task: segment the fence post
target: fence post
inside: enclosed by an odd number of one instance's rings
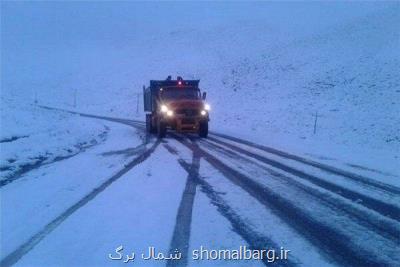
[[[136,112],[136,116],[140,115],[139,114],[139,101],[140,93],[137,93],[137,103]]]
[[[77,104],[77,90],[75,87],[74,92],[73,107],[76,108]]]
[[[38,104],[37,93],[37,89],[35,89],[34,98],[34,104],[37,105]]]
[[[317,110],[315,113],[314,128],[313,133],[316,134],[317,126],[318,115],[319,117],[318,112]]]

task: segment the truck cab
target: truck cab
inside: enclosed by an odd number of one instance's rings
[[[210,106],[205,102],[206,96],[205,92],[201,93],[199,86],[199,80],[184,80],[178,76],[176,80],[172,80],[170,76],[165,80],[151,80],[149,88],[143,87],[144,93],[144,109],[146,113],[146,130],[150,133],[156,133],[159,138],[165,137],[167,130],[173,130],[182,133],[198,133],[201,138],[206,138],[208,134],[208,127]]]

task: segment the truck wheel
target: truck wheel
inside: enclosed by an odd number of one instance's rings
[[[146,114],[146,132],[148,133],[152,133],[152,128],[151,121],[152,117],[151,119],[151,114]]]
[[[155,134],[157,130],[157,128],[153,126],[152,119],[153,121],[153,115],[151,114],[146,114],[146,132],[151,134]]]
[[[202,122],[200,122],[199,127],[199,136],[202,138],[206,138],[208,135],[208,122],[206,121]]]
[[[160,121],[158,121],[157,126],[157,134],[158,138],[164,138],[166,135],[166,124],[164,122]]]

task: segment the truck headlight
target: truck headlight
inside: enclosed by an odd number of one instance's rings
[[[209,104],[205,104],[204,107],[205,110],[208,111],[212,108],[210,106]]]
[[[173,111],[172,110],[168,110],[166,113],[168,117],[169,115],[169,117],[173,116]]]
[[[200,114],[203,116],[205,116],[207,113],[207,111],[205,110],[201,110]]]
[[[168,112],[168,107],[165,105],[161,105],[161,112],[165,113]]]

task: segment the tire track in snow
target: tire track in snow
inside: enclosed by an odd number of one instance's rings
[[[224,139],[249,146],[284,158],[300,162],[301,163],[321,169],[321,170],[360,182],[362,184],[368,185],[372,187],[378,188],[384,191],[399,195],[400,193],[400,188],[377,181],[371,178],[332,166],[322,163],[318,162],[295,155],[273,148],[258,144],[242,139],[224,134],[215,132],[210,132],[211,134]],[[107,120],[124,124],[145,129],[145,124],[143,121],[102,116],[84,113],[57,108],[45,106],[38,106],[45,109],[60,111],[87,117],[100,119]],[[208,137],[210,140],[217,141],[214,137],[210,136]]]
[[[317,248],[321,251],[324,256],[342,265],[353,266],[380,266],[384,263],[379,259],[372,255],[367,251],[363,251],[349,240],[346,236],[340,233],[334,228],[319,221],[314,218],[307,215],[297,206],[292,202],[286,200],[278,194],[256,182],[239,172],[229,167],[212,155],[200,148],[197,148],[192,144],[183,139],[182,143],[192,151],[198,149],[202,157],[234,184],[238,186],[247,192],[256,199],[263,205],[285,221],[289,225],[295,229],[312,243]]]
[[[192,162],[189,168],[185,169],[188,173],[186,184],[179,207],[177,213],[175,227],[173,232],[173,236],[170,245],[170,253],[173,254],[176,248],[182,254],[182,258],[179,260],[170,260],[167,262],[167,266],[186,266],[188,261],[188,256],[189,244],[191,229],[192,214],[195,197],[196,193],[197,183],[199,172],[200,162],[200,158],[197,152],[192,152]],[[174,153],[167,145],[163,145],[170,153]]]
[[[277,161],[248,151],[241,148],[219,140],[213,138],[209,138],[213,141],[240,153],[260,161],[274,167],[296,176],[304,179],[316,185],[339,195],[350,200],[355,201],[361,200],[359,204],[371,209],[385,216],[389,217],[398,221],[400,221],[400,208],[390,204],[383,202],[379,200],[357,192],[351,190],[339,185],[330,182],[322,179],[314,175],[308,174],[302,171],[297,169],[281,163]],[[211,144],[215,146],[214,144],[210,143]]]
[[[24,243],[15,250],[9,254],[0,261],[0,266],[4,267],[6,266],[10,266],[16,263],[26,254],[30,251],[38,244],[48,235],[53,231],[63,222],[67,219],[78,210],[84,206],[109,187],[113,183],[137,165],[145,161],[155,150],[160,143],[160,141],[156,141],[149,149],[147,149],[140,155],[127,164],[124,168],[108,179],[99,186],[94,189],[80,200],[66,210],[56,218],[45,226],[42,230],[37,233]]]
[[[196,143],[192,143],[195,148],[196,146],[198,150],[192,150],[193,156],[191,165],[181,158],[178,158],[178,162],[184,170],[185,169],[189,176],[192,175],[193,183],[200,186],[203,193],[209,198],[211,202],[217,209],[219,213],[229,221],[232,227],[233,231],[249,244],[249,248],[254,250],[271,249],[278,251],[280,247],[273,241],[267,237],[250,228],[248,224],[220,197],[218,193],[214,191],[213,187],[202,178],[199,174],[199,166],[192,166],[199,164],[201,157],[201,152]],[[266,258],[262,262],[267,266],[297,266],[297,263],[290,259],[283,261],[268,262]],[[177,156],[177,151],[168,145],[164,145],[171,154]],[[179,262],[173,262],[177,265],[166,265],[173,266],[186,266],[187,262],[181,265]],[[174,134],[175,138],[181,143],[183,144],[182,138]],[[189,236],[187,236],[185,241],[189,247]],[[170,250],[175,248],[171,246]],[[196,170],[194,174],[192,170]],[[176,220],[179,220],[178,215]]]
[[[373,187],[378,188],[385,191],[390,193],[400,195],[400,188],[377,181],[371,178],[367,177],[341,169],[322,163],[303,158],[286,152],[269,147],[257,144],[249,141],[234,137],[223,134],[212,132],[213,135],[232,141],[265,151],[266,152],[288,159],[294,160],[304,164],[318,168],[327,172],[345,177]],[[209,139],[215,141],[219,140],[209,136]]]
[[[107,138],[108,130],[109,129],[105,129],[107,130],[98,136],[102,139],[99,141],[93,139],[95,142],[84,145],[76,145],[78,151],[65,155],[61,156],[57,156],[49,160],[50,156],[38,156],[36,161],[25,164],[19,165],[20,169],[8,176],[4,179],[0,181],[0,188],[17,180],[23,177],[23,175],[29,172],[40,168],[44,166],[48,165],[68,159],[76,156],[87,151],[89,149],[99,145],[105,142]]]
[[[280,217],[318,248],[324,256],[340,264],[344,264],[352,266],[366,266],[387,264],[376,256],[370,255],[369,251],[363,251],[355,246],[347,237],[328,225],[320,222],[315,218],[309,216],[302,211],[295,203],[288,201],[269,189],[256,182],[251,180],[248,176],[242,174],[229,167],[212,155],[197,147],[200,155],[234,184],[238,186],[259,201],[260,203]],[[284,158],[294,160],[304,164],[318,168],[324,171],[345,177],[358,182],[363,185],[373,187],[394,194],[400,193],[400,188],[392,187],[387,184],[381,183],[370,178],[336,168],[331,166],[306,159],[281,151],[256,144],[247,141],[221,134],[215,133],[211,133],[215,135],[237,143],[243,144],[266,151]],[[108,120],[132,126],[144,130],[144,123],[140,121],[106,117],[88,114],[79,114],[82,116]],[[193,145],[182,139],[179,141],[191,150],[195,149]],[[227,214],[223,215],[234,225],[232,221]],[[200,188],[205,192],[206,184]],[[234,228],[235,232],[237,230],[241,231],[240,227]],[[247,237],[251,238],[256,232]],[[212,203],[217,206],[218,203]]]
[[[216,152],[221,153],[233,160],[239,160],[246,163],[244,164],[254,164],[259,168],[267,172],[278,181],[283,181],[288,185],[293,187],[300,191],[313,197],[319,200],[319,201],[327,206],[332,207],[339,212],[345,213],[345,215],[351,216],[352,221],[356,220],[359,224],[364,226],[382,236],[395,242],[400,242],[399,238],[400,236],[400,229],[396,222],[386,218],[380,218],[367,213],[352,203],[350,204],[342,199],[330,195],[303,184],[300,182],[288,176],[282,174],[265,166],[263,166],[246,158],[239,154],[232,152],[214,144],[206,142],[206,145]]]

